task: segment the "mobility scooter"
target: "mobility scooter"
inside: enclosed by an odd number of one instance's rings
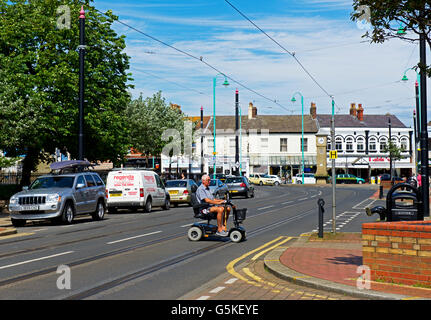
[[[188,237],[190,241],[197,241],[210,236],[224,238],[216,234],[217,230],[217,226],[209,223],[212,219],[216,219],[216,216],[209,213],[205,214],[201,211],[208,208],[212,205],[205,203],[199,203],[196,194],[197,187],[195,184],[192,188],[191,202],[193,206],[194,216],[196,219],[207,220],[207,223],[199,222],[194,223],[188,230]],[[226,218],[226,214],[227,206],[231,206],[234,226],[228,230],[228,236],[232,242],[237,243],[245,240],[246,236],[246,230],[240,225],[244,219],[245,220],[247,209],[238,209],[227,199],[224,204],[224,212]],[[226,225],[226,219],[225,217],[224,222]]]

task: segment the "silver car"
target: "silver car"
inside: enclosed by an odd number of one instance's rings
[[[230,199],[229,190],[226,184],[224,183],[219,179],[211,179],[210,182],[209,188],[215,198],[220,199]],[[201,182],[197,183],[200,187]]]
[[[38,178],[28,187],[24,187],[22,191],[14,195],[10,199],[9,208],[12,224],[17,227],[24,226],[27,220],[34,220],[49,219],[66,224],[71,224],[76,215],[87,214],[91,214],[93,220],[103,220],[106,210],[105,185],[99,175],[94,172],[87,171],[78,173],[44,175]]]

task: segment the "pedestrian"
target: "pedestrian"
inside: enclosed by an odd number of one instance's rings
[[[421,187],[422,185],[422,180],[421,182],[422,178],[420,174],[418,174],[417,177],[418,187]]]
[[[186,179],[186,177],[183,171],[181,174],[181,178],[182,180]]]

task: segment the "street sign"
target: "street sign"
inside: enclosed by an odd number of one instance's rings
[[[337,150],[331,150],[329,153],[330,159],[336,159],[338,158],[338,154]]]

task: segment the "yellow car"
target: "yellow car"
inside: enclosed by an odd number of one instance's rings
[[[249,181],[254,184],[259,185],[274,185],[276,181],[276,180],[265,174],[250,174],[249,177]]]

